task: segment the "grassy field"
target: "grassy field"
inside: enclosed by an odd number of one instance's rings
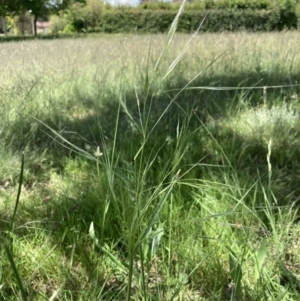
[[[298,213],[300,186],[300,108],[299,99],[300,85],[300,32],[258,34],[242,33],[202,34],[193,39],[185,54],[181,56],[191,36],[176,34],[167,50],[167,35],[123,36],[105,36],[82,39],[71,39],[1,43],[0,78],[0,238],[0,300],[15,300],[211,300],[300,300],[300,252]]]

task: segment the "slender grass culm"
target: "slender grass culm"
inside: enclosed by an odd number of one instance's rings
[[[20,291],[20,296],[23,301],[27,301],[28,300],[22,283],[21,277],[19,273],[15,263],[13,254],[14,236],[14,223],[21,195],[21,191],[23,182],[24,162],[24,153],[23,151],[21,163],[21,168],[20,172],[18,189],[13,215],[11,219],[10,230],[7,234],[7,236],[3,242],[3,244],[2,244],[10,264],[12,270],[17,282],[18,287]]]
[[[171,231],[172,223],[167,224],[161,221],[161,216],[171,197],[174,189],[180,182],[180,165],[186,151],[182,146],[180,137],[184,135],[178,123],[176,149],[172,160],[167,160],[157,180],[149,187],[147,178],[152,177],[153,167],[158,159],[160,150],[165,147],[164,142],[157,151],[153,150],[150,154],[146,151],[148,142],[154,134],[154,129],[159,126],[160,122],[175,99],[171,101],[152,127],[149,127],[152,116],[151,110],[157,90],[161,87],[185,53],[189,45],[196,36],[200,27],[188,42],[178,56],[172,63],[165,74],[160,65],[166,55],[175,35],[177,25],[185,3],[183,2],[174,20],[167,36],[166,44],[154,67],[152,77],[147,74],[145,78],[148,82],[144,84],[148,89],[144,89],[145,95],[136,95],[138,107],[140,98],[142,98],[143,112],[139,109],[140,130],[142,137],[141,146],[134,155],[132,168],[127,165],[125,172],[119,167],[125,164],[117,150],[120,113],[120,105],[131,121],[135,123],[135,119],[122,96],[118,97],[119,102],[111,150],[104,145],[103,150],[103,156],[92,159],[97,161],[98,173],[104,170],[108,189],[104,202],[104,213],[101,227],[105,228],[104,221],[111,223],[108,216],[111,210],[115,216],[115,222],[118,226],[119,237],[126,250],[126,261],[120,261],[106,243],[106,237],[97,237],[94,224],[98,221],[91,222],[89,233],[94,243],[105,256],[118,266],[118,270],[127,278],[126,284],[127,288],[126,300],[131,300],[141,295],[144,300],[151,300],[148,282],[151,278],[150,274],[157,259],[156,254],[161,251],[161,241],[163,234],[169,232],[169,237],[172,237]],[[79,153],[90,159],[89,154],[67,141],[58,133],[46,125],[49,130],[58,138]],[[172,288],[168,293],[174,298],[179,294],[180,290]],[[159,283],[158,289],[164,291],[168,284]],[[172,210],[168,210],[169,220],[173,219]],[[168,262],[171,263],[171,258],[169,249]],[[158,269],[156,277],[163,272]],[[154,95],[148,95],[150,90]],[[134,178],[129,181],[128,176]],[[145,111],[146,107],[150,111]]]
[[[109,150],[104,146],[103,151],[103,157],[95,159],[100,169],[104,169],[108,188],[107,195],[104,202],[105,212],[103,216],[102,227],[105,220],[110,223],[107,216],[111,210],[115,215],[115,223],[119,226],[120,238],[125,247],[127,253],[125,263],[119,260],[104,242],[105,238],[101,237],[97,238],[97,233],[94,226],[95,221],[91,223],[89,233],[94,243],[102,253],[118,266],[118,270],[127,278],[127,287],[126,300],[132,300],[141,294],[144,301],[150,299],[148,284],[151,271],[158,252],[163,234],[171,231],[172,224],[167,225],[160,221],[160,217],[170,198],[174,189],[180,182],[180,164],[184,156],[185,151],[181,152],[180,137],[185,133],[179,133],[179,123],[177,131],[177,144],[174,158],[170,167],[168,159],[159,178],[148,188],[147,179],[151,175],[153,166],[158,158],[159,153],[154,151],[149,155],[146,150],[148,141],[154,134],[152,133],[175,100],[171,100],[164,112],[159,116],[153,127],[149,128],[152,104],[154,96],[174,69],[187,50],[188,46],[196,36],[203,22],[200,25],[197,31],[188,42],[178,56],[172,63],[165,74],[161,68],[161,63],[166,55],[175,35],[177,25],[185,4],[184,0],[172,24],[168,34],[166,44],[154,67],[152,78],[147,74],[145,78],[148,82],[144,84],[148,89],[144,89],[145,95],[136,95],[138,105],[139,107],[139,98],[143,98],[143,113],[139,109],[140,132],[143,133],[139,148],[133,159],[133,167],[123,173],[119,166],[124,164],[117,151],[120,111],[120,105],[132,123],[136,121],[122,97],[118,97],[119,102],[112,146]],[[60,135],[48,127],[52,133],[84,156],[90,157],[86,152],[79,149],[67,141]],[[175,289],[171,294],[173,300],[181,290]],[[132,180],[128,182],[126,172],[131,174]],[[172,219],[172,211],[168,211],[168,220]],[[160,284],[162,290],[166,284]],[[166,146],[161,144],[160,149]],[[123,182],[120,187],[119,180]],[[169,255],[168,262],[172,260]],[[151,90],[153,95],[148,95]],[[161,81],[156,80],[161,77]],[[148,111],[144,111],[148,107]]]

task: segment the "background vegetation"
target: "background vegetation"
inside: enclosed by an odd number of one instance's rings
[[[177,30],[181,32],[194,32],[203,18],[208,15],[204,24],[201,30],[213,32],[245,30],[254,31],[265,31],[298,28],[299,11],[300,5],[298,1],[270,1],[266,0],[258,1],[232,0],[208,1],[196,1],[189,3],[185,6],[185,11],[182,15]],[[59,20],[66,19],[69,24],[59,30],[62,32],[151,32],[166,32],[170,26],[181,3],[145,2],[135,8],[122,6],[113,8],[96,0],[88,0],[86,5],[72,5]]]
[[[18,35],[30,34],[32,32],[36,35],[38,29],[36,25],[38,20],[50,20],[50,32],[55,35],[60,34],[100,32],[105,33],[135,32],[142,33],[163,33],[167,32],[180,6],[181,2],[143,2],[136,7],[128,6],[112,6],[105,2],[98,0],[73,0],[63,1],[33,0],[8,2],[11,0],[2,0],[3,4],[0,12],[2,32],[6,26],[8,31]],[[216,1],[210,0],[192,1],[185,5],[185,10],[181,17],[176,31],[193,33],[197,28],[206,15],[206,21],[201,28],[201,31],[215,32],[230,31],[280,31],[286,29],[295,29],[299,28],[300,12],[300,0],[220,0]]]
[[[0,44],[2,53],[0,87],[1,91],[0,158],[0,212],[1,236],[0,263],[0,300],[277,300],[299,300],[299,229],[298,219],[299,185],[299,80],[300,76],[299,37],[297,32],[271,33],[242,33],[202,34],[194,38],[185,52],[191,36],[179,34],[172,39],[173,30],[167,35],[112,35],[95,38],[13,42]],[[25,155],[23,173],[20,177],[22,151]],[[17,198],[18,186],[22,195]]]

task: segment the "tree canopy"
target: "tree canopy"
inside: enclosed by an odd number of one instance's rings
[[[64,9],[68,8],[69,5],[75,2],[80,2],[84,3],[86,0],[0,0],[0,16],[4,16],[10,14],[18,14],[28,12],[32,13],[33,19],[33,31],[36,36],[36,22],[38,18],[43,18],[47,16],[52,13],[56,13]]]
[[[9,13],[18,12],[20,9],[21,5],[21,1],[19,0],[0,0],[0,15],[4,15]]]

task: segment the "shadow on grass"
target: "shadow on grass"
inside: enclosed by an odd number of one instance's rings
[[[139,131],[141,112],[143,125],[148,121],[148,131],[152,128],[158,119],[163,115],[153,135],[174,134],[177,124],[182,124],[184,120],[189,119],[188,130],[193,131],[201,126],[199,119],[205,123],[208,116],[215,118],[226,117],[233,111],[245,104],[251,106],[259,105],[265,102],[269,105],[277,102],[288,101],[297,98],[300,93],[300,86],[273,89],[268,88],[264,93],[264,89],[250,89],[249,87],[261,86],[293,85],[299,81],[300,74],[296,73],[287,76],[279,72],[274,74],[263,74],[256,72],[233,75],[213,76],[206,78],[205,73],[197,79],[186,89],[180,92],[179,87],[185,87],[188,82],[175,71],[166,82],[158,94],[145,100],[142,89],[138,91],[140,108],[137,104],[136,92],[133,88],[124,92],[123,99],[133,119],[128,118],[123,108],[120,108],[119,128],[118,130],[121,138]],[[70,114],[66,114],[56,108],[52,114],[36,116],[42,122],[55,130],[65,138],[71,140],[81,148],[85,142],[98,145],[102,133],[110,139],[114,137],[115,125],[119,108],[118,97],[113,91],[108,92],[104,99],[94,99],[90,96],[83,95],[80,91],[75,91],[77,103],[71,108],[66,108]],[[34,148],[42,149],[44,148],[55,149],[55,144],[49,136],[49,131],[37,121],[26,115],[11,125],[7,131],[5,144],[16,150],[22,149],[28,145]],[[226,91],[196,89],[198,87],[218,88],[227,87],[236,87],[240,90],[230,90]],[[82,111],[76,115],[76,110]],[[246,85],[247,89],[240,89]],[[35,112],[30,112],[35,116]]]
[[[147,128],[143,128],[144,132],[152,131],[145,148],[155,153],[163,144],[175,141],[179,129],[183,127],[187,138],[192,145],[189,160],[204,158],[207,163],[211,160],[219,164],[223,162],[214,153],[215,149],[211,147],[211,139],[209,134],[201,128],[209,122],[216,122],[243,108],[265,104],[270,106],[275,103],[288,102],[298,97],[300,93],[300,87],[294,87],[274,89],[268,89],[265,95],[263,89],[253,90],[249,89],[224,91],[195,89],[186,89],[181,92],[177,88],[187,86],[187,80],[175,71],[165,84],[160,93],[154,96],[145,98],[142,91],[137,91],[139,95],[140,107],[137,103],[136,92],[133,88],[124,92],[123,99],[126,104],[130,117],[126,113],[124,108],[120,107],[116,96],[112,90],[102,100],[87,97],[77,90],[76,104],[72,107],[66,109],[69,115],[55,108],[54,113],[42,114],[36,116],[41,122],[25,115],[9,126],[3,133],[3,140],[5,145],[14,151],[20,151],[24,149],[33,150],[39,153],[46,151],[58,168],[64,168],[59,162],[62,158],[75,155],[74,151],[66,141],[93,154],[98,146],[103,147],[104,143],[108,149],[112,146],[115,134],[117,116],[119,111],[118,128],[116,146],[117,152],[123,153],[125,159],[130,162],[140,147],[143,136],[141,124],[147,124]],[[293,84],[300,78],[300,74],[291,74],[287,76],[281,73],[267,74],[254,72],[245,74],[217,76],[206,78],[205,73],[191,84],[192,87],[229,87],[283,85]],[[240,163],[251,165],[264,170],[268,164],[264,158],[265,148],[251,144],[244,136],[238,137],[229,131],[224,132],[222,128],[216,127],[214,134],[220,146],[230,153],[230,159],[237,169],[245,169]],[[283,162],[290,161],[289,154],[279,153],[277,157]],[[56,131],[63,139],[59,138],[42,123]],[[247,151],[242,150],[243,145],[247,145]],[[298,156],[296,151],[293,158]],[[167,153],[163,157],[169,157]]]
[[[168,158],[177,138],[178,130],[184,128],[187,143],[191,145],[187,154],[185,164],[193,164],[203,158],[205,163],[224,164],[223,160],[216,151],[216,146],[212,141],[211,134],[215,137],[221,149],[223,148],[234,167],[246,178],[245,169],[254,170],[248,174],[252,178],[258,169],[264,174],[267,167],[266,156],[266,146],[253,143],[243,136],[238,136],[234,133],[216,126],[212,133],[208,133],[203,127],[213,122],[217,123],[221,120],[242,109],[265,104],[269,106],[284,101],[288,102],[296,99],[300,93],[300,87],[294,87],[274,89],[268,89],[265,95],[263,89],[254,90],[248,89],[243,90],[215,91],[196,89],[186,89],[179,93],[178,87],[184,87],[188,82],[175,72],[165,84],[161,92],[152,97],[144,97],[142,91],[136,91],[139,95],[139,106],[135,89],[124,91],[123,99],[130,116],[125,112],[113,92],[107,93],[106,99],[100,101],[84,95],[78,91],[76,97],[78,104],[68,109],[70,114],[66,114],[56,109],[53,115],[41,115],[36,117],[43,123],[26,116],[20,118],[5,131],[4,144],[14,151],[19,151],[24,149],[33,150],[38,153],[43,153],[45,149],[57,168],[63,169],[62,158],[76,155],[73,149],[66,141],[92,154],[96,151],[97,146],[111,148],[115,136],[116,122],[118,118],[118,127],[115,146],[117,155],[122,154],[124,160],[131,162],[141,146],[143,138],[143,131],[147,133],[151,132],[146,145],[146,152],[159,153],[162,161]],[[230,87],[253,86],[257,83],[261,86],[294,84],[300,78],[300,74],[292,74],[288,76],[279,73],[273,74],[262,74],[257,73],[220,76],[206,78],[205,73],[190,85],[194,87]],[[299,154],[295,147],[291,146],[295,151],[278,150],[272,154],[273,165],[280,169],[284,167],[289,168],[298,163]],[[42,123],[48,126],[60,135],[61,139]],[[160,148],[165,144],[169,144],[170,148]],[[201,173],[195,173],[196,177],[201,177]],[[80,109],[80,113],[75,112]]]
[[[71,183],[65,194],[55,194],[54,191],[42,192],[51,194],[51,198],[41,200],[38,193],[31,197],[31,203],[23,202],[20,206],[16,223],[23,227],[17,227],[14,234],[25,238],[32,233],[32,228],[39,229],[46,234],[45,239],[58,248],[64,261],[71,260],[72,264],[66,264],[64,268],[65,281],[63,287],[63,292],[70,291],[73,300],[81,300],[84,290],[90,290],[90,296],[95,295],[103,288],[102,300],[115,300],[118,293],[121,300],[124,296],[119,287],[126,285],[126,275],[121,276],[117,269],[110,271],[102,271],[100,264],[105,260],[107,269],[110,261],[102,252],[93,246],[93,242],[88,236],[90,222],[94,222],[97,237],[103,242],[114,246],[113,252],[122,261],[127,262],[126,248],[120,242],[124,233],[120,231],[122,227],[114,217],[114,212],[108,211],[107,219],[109,223],[102,230],[102,218],[106,209],[103,198],[106,187],[98,180],[96,174],[90,172],[89,176],[74,178],[72,184],[70,179],[66,182]],[[216,290],[221,297],[223,288],[220,284],[220,279],[224,280],[224,287],[228,280],[228,273],[219,260],[213,260],[208,263],[204,261],[188,280],[190,284],[185,284],[186,289],[189,288],[191,294],[201,290],[203,294],[208,296]],[[201,257],[204,251],[193,250],[193,256],[189,259],[186,253],[182,251],[183,261],[179,258],[172,260],[168,276],[175,279],[182,275],[178,272],[183,270],[188,275],[202,259]],[[162,291],[165,299],[168,292],[178,288],[173,284],[167,283],[165,267],[155,267],[155,259],[153,262],[157,275],[150,278],[148,284],[149,296],[156,296],[157,291]],[[69,176],[80,170],[85,174],[92,168],[81,161],[74,171],[69,169]],[[35,279],[42,281],[44,269],[37,270]],[[25,288],[31,298],[38,293],[29,286]],[[35,216],[35,222],[27,225],[27,216]],[[52,284],[48,283],[49,289],[52,289]],[[197,228],[194,235],[198,236]],[[103,232],[103,237],[99,234]],[[217,274],[218,278],[213,276]],[[81,273],[85,275],[77,275]]]

